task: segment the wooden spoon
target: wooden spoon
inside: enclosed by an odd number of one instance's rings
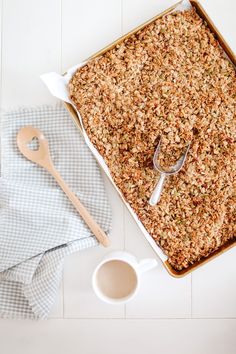
[[[51,158],[49,149],[48,142],[43,134],[40,130],[30,126],[25,127],[21,128],[17,135],[17,144],[19,149],[24,156],[31,161],[39,165],[47,170],[55,179],[59,185],[81,216],[85,222],[101,244],[106,247],[110,245],[109,239],[102,229],[100,227],[93,219],[87,210],[80,201],[75,195],[69,188],[53,165]],[[38,146],[37,150],[31,149],[28,144],[34,139],[38,139]]]

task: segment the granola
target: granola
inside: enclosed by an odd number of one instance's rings
[[[185,268],[211,253],[229,240],[235,237],[236,219],[236,171],[235,167],[236,147],[235,101],[236,91],[235,69],[224,53],[211,31],[195,11],[191,10],[170,14],[158,19],[102,55],[91,60],[74,74],[69,84],[70,97],[80,112],[85,129],[91,141],[105,160],[116,184],[147,230],[168,256],[170,264],[177,270]],[[163,137],[161,163],[170,167],[179,157],[190,140],[191,145],[184,168],[176,175],[169,178],[165,186],[159,204],[154,207],[150,206],[148,201],[158,178],[158,173],[153,169],[152,160],[159,136]]]

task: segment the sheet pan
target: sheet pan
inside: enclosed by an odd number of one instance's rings
[[[144,236],[163,263],[164,266],[171,276],[180,277],[184,276],[228,250],[236,245],[236,239],[230,241],[225,244],[207,257],[202,259],[186,269],[178,271],[173,268],[168,261],[168,257],[158,245],[147,231],[131,207],[125,200],[122,194],[112,179],[110,172],[103,158],[92,144],[89,139],[83,126],[82,119],[79,112],[70,100],[67,88],[67,84],[77,69],[85,65],[90,60],[101,55],[114,47],[125,39],[154,21],[159,18],[174,11],[182,11],[190,8],[194,6],[197,12],[207,23],[210,29],[215,35],[226,54],[233,64],[236,65],[236,59],[234,54],[205,11],[198,1],[192,0],[183,0],[174,5],[128,33],[93,55],[85,61],[67,70],[67,71],[63,76],[56,73],[50,73],[42,75],[41,78],[44,82],[52,94],[62,100],[79,130],[83,135],[86,143],[92,152],[101,167],[104,171],[116,190],[144,235]]]

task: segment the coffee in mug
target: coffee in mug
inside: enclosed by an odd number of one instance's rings
[[[95,292],[99,298],[106,302],[114,304],[124,303],[131,299],[136,293],[138,289],[140,280],[140,274],[153,268],[157,265],[157,261],[154,259],[145,259],[138,263],[134,256],[126,252],[121,251],[119,252],[114,252],[106,256],[104,260],[96,268],[93,275],[93,287]]]
[[[96,284],[99,288],[102,293],[109,298],[117,299],[121,299],[131,295],[135,291],[137,284],[137,276],[133,268],[127,263],[123,261],[119,260],[112,260],[103,264],[99,269],[97,273],[97,277]]]

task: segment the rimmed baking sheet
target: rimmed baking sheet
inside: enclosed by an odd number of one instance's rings
[[[132,31],[127,34],[92,56],[85,61],[67,70],[66,74],[62,75],[53,72],[41,75],[41,78],[48,88],[51,94],[65,102],[66,108],[67,108],[76,124],[80,129],[84,137],[86,143],[118,193],[141,230],[147,240],[164,264],[167,270],[172,276],[179,277],[184,276],[201,265],[232,247],[236,244],[236,240],[228,243],[217,250],[207,257],[202,259],[191,266],[180,271],[175,270],[168,262],[168,257],[158,245],[147,231],[142,223],[139,219],[134,211],[125,200],[121,192],[118,188],[113,180],[108,167],[103,158],[91,142],[83,126],[83,122],[79,111],[78,111],[69,97],[69,93],[67,88],[70,80],[76,70],[84,66],[89,60],[102,54],[116,46],[120,42],[127,38],[134,33],[143,28],[150,23],[163,16],[172,12],[188,10],[193,6],[195,7],[199,15],[206,20],[210,28],[216,35],[221,45],[229,59],[235,64],[235,58],[231,50],[200,5],[197,1],[193,1],[183,0],[185,1],[179,2]]]

